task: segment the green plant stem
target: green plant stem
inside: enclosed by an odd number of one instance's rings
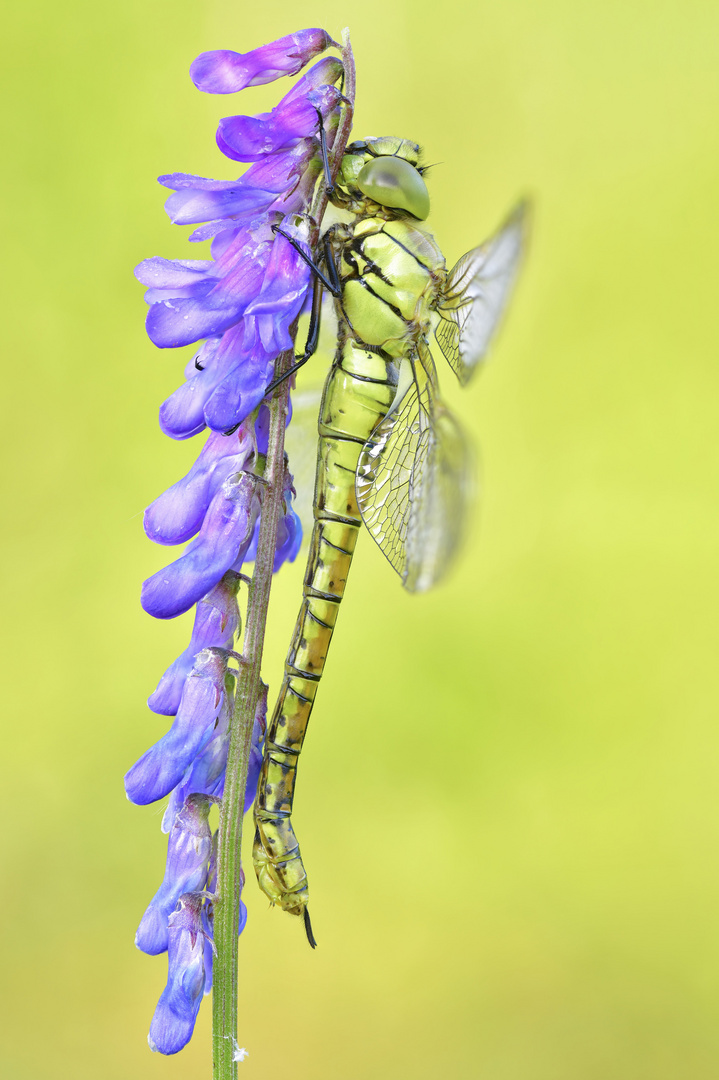
[[[238,927],[240,907],[243,809],[255,712],[260,692],[261,665],[278,525],[283,512],[284,463],[284,442],[289,390],[289,378],[277,387],[270,404],[270,425],[264,480],[266,485],[262,505],[255,568],[249,590],[241,666],[231,727],[224,794],[220,808],[217,885],[214,903],[214,938],[216,950],[213,977],[213,1080],[237,1080],[237,1062],[233,1060],[237,1039],[238,959]],[[351,128],[355,88],[355,70],[348,32],[344,30],[342,55],[345,71],[344,93],[347,99],[331,150],[331,176],[336,178]],[[328,201],[324,184],[320,183],[311,210],[316,226],[312,242],[316,247],[320,226]],[[279,355],[274,376],[281,375],[293,362],[293,349]]]
[[[238,940],[241,882],[240,854],[242,838],[243,811],[254,717],[260,691],[261,662],[275,550],[277,527],[282,511],[284,469],[284,435],[289,387],[287,381],[278,387],[270,405],[270,430],[265,472],[266,488],[262,506],[255,569],[249,588],[243,655],[232,722],[224,795],[221,803],[218,845],[218,877],[214,913],[214,937],[217,953],[214,965],[213,998],[213,1076],[218,1080],[230,1080],[238,1074],[233,1055],[237,1040]],[[292,362],[292,352],[281,354],[279,372]]]

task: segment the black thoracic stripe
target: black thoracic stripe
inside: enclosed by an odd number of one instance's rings
[[[407,319],[406,320],[399,309],[384,298],[378,295],[366,281],[363,277],[358,278],[359,283],[379,301],[389,307],[391,311],[407,325],[410,325]]]
[[[386,277],[380,266],[369,257],[364,250],[364,244],[368,235],[390,235],[384,233],[384,229],[378,229],[375,233],[364,235],[360,237],[356,237],[352,242],[350,250],[352,255],[359,255],[366,264],[365,270],[362,273],[372,273],[390,287],[394,287],[394,283],[390,279]],[[359,276],[360,273],[355,259],[350,260],[345,253],[345,260],[352,266]]]
[[[429,273],[429,269],[426,264],[421,261],[414,252],[413,252],[400,242],[396,237],[382,229],[383,234],[389,239],[391,240],[406,253],[412,257],[423,269]]]

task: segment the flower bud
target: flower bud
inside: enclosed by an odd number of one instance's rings
[[[238,92],[247,87],[271,82],[284,75],[293,75],[300,71],[310,59],[336,43],[323,29],[311,28],[291,34],[244,54],[228,50],[215,50],[203,53],[190,66],[190,76],[197,89],[205,92],[222,94]]]

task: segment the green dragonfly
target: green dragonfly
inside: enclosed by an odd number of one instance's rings
[[[436,583],[449,568],[461,538],[471,486],[471,455],[459,425],[441,399],[427,337],[436,319],[436,341],[462,385],[467,383],[483,357],[507,301],[519,265],[525,212],[521,204],[489,241],[464,255],[449,273],[437,242],[419,225],[429,214],[429,197],[416,143],[388,136],[349,144],[329,200],[353,216],[350,222],[331,225],[324,235],[319,265],[294,245],[316,272],[307,348],[292,372],[316,350],[323,292],[333,295],[338,324],[337,350],[324,387],[318,420],[319,441],[313,507],[314,518],[301,605],[287,657],[282,685],[268,730],[255,807],[254,863],[260,886],[272,903],[303,918],[310,945],[315,945],[308,913],[308,882],[291,819],[297,764],[346,584],[359,530],[363,522],[409,591],[422,592]],[[409,385],[404,394],[398,393],[402,365]]]

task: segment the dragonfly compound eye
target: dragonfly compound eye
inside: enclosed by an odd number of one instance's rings
[[[422,176],[407,160],[393,156],[375,158],[363,166],[356,180],[357,185],[364,194],[382,206],[406,210],[420,220],[426,219],[430,209],[429,193]]]

